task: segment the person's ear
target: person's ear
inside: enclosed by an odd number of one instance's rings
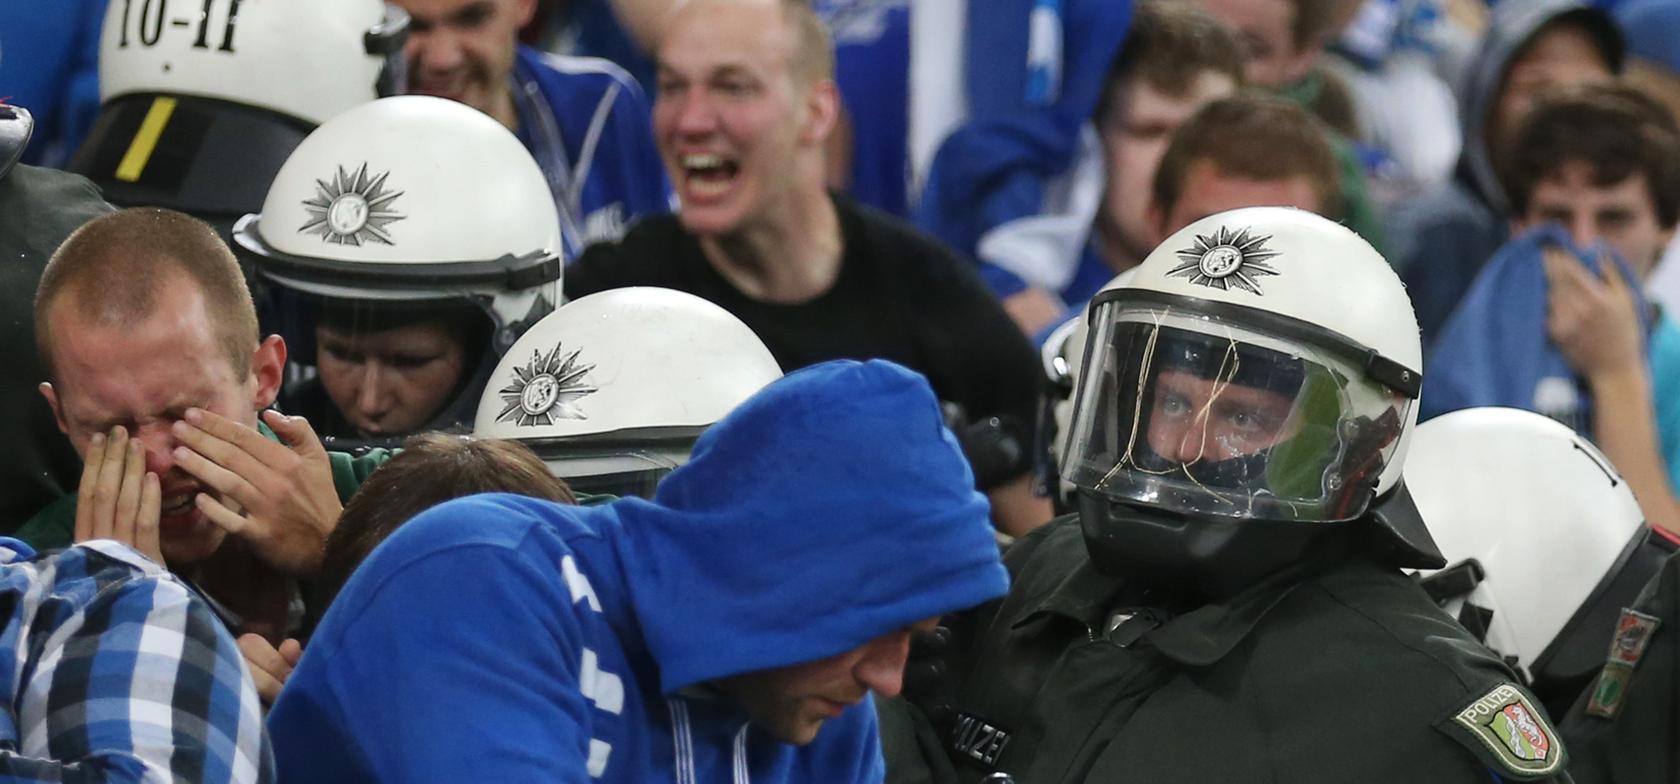
[[[537,0],[514,0],[515,7],[514,12],[518,21],[517,28],[521,29],[529,25],[534,17],[537,7]]]
[[[815,82],[807,91],[805,121],[800,134],[801,141],[808,145],[823,146],[834,131],[841,115],[841,99],[836,83],[830,79],[822,79]]]
[[[1326,32],[1308,41],[1296,41],[1296,47],[1282,66],[1285,85],[1295,84],[1306,78],[1320,63],[1327,48],[1334,43],[1339,34],[1338,32]],[[1356,12],[1359,4],[1344,4]],[[1336,31],[1341,30],[1345,25],[1332,28]],[[1351,14],[1346,21],[1352,22]]]
[[[1166,227],[1167,214],[1156,201],[1152,199],[1145,213],[1145,222],[1152,233],[1149,239],[1149,244],[1152,249],[1165,240],[1169,233]]]
[[[252,354],[250,366],[251,381],[253,382],[253,410],[266,409],[275,402],[283,382],[287,355],[287,349],[283,338],[275,333],[262,340]]]
[[[43,382],[38,385],[38,389],[47,402],[53,413],[57,425],[61,432],[68,436],[69,434],[67,423],[62,411],[61,403],[56,394],[56,390],[50,382]]]

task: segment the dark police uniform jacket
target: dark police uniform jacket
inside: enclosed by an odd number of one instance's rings
[[[1169,782],[1395,782],[1443,784],[1513,780],[1567,781],[1565,750],[1543,713],[1506,666],[1442,613],[1410,578],[1343,547],[1291,567],[1223,603],[1203,605],[1176,616],[1146,607],[1114,615],[1124,584],[1096,573],[1088,560],[1077,518],[1069,516],[1021,541],[1006,555],[1015,583],[1003,602],[954,621],[951,662],[958,682],[951,705],[883,704],[883,725],[891,733],[919,723],[923,737],[939,737],[946,759],[931,759],[912,739],[886,737],[890,781],[978,782],[990,772],[1006,772],[1023,784]],[[946,717],[929,731],[928,715]]]
[[[58,430],[51,410],[36,388],[47,376],[36,351],[33,316],[33,299],[43,268],[60,243],[85,222],[112,211],[92,184],[81,177],[59,171],[20,165],[0,177],[0,326],[0,443],[6,444],[6,454],[0,458],[0,534],[9,535],[43,506],[67,491],[75,492],[82,466],[69,441]]]
[[[1680,781],[1680,677],[1680,573],[1680,554],[1668,558],[1659,574],[1649,583],[1632,606],[1623,611],[1599,678],[1578,700],[1563,721],[1561,729],[1576,754],[1570,770],[1581,784],[1609,782],[1636,784],[1671,784]]]

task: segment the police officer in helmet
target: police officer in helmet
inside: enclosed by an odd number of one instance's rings
[[[1074,485],[1076,511],[1014,545],[1005,556],[1014,578],[1009,596],[995,606],[951,619],[942,679],[906,686],[914,704],[887,704],[889,780],[979,781],[988,775],[1028,782],[1484,782],[1565,778],[1566,754],[1545,714],[1504,663],[1441,612],[1402,569],[1444,565],[1400,478],[1421,381],[1421,351],[1415,317],[1400,281],[1371,246],[1338,224],[1301,210],[1263,206],[1220,213],[1191,224],[1158,246],[1128,283],[1094,298],[1062,475]],[[915,729],[922,742],[905,741],[903,728]]]
[[[473,433],[483,438],[516,440],[526,445],[587,504],[595,495],[652,497],[660,479],[687,461],[700,434],[783,373],[769,350],[749,327],[720,306],[689,293],[657,287],[627,287],[599,292],[571,301],[531,327],[503,357],[480,398]]]
[[[274,328],[288,341],[294,360],[280,405],[309,419],[322,436],[385,443],[419,431],[469,427],[481,392],[498,360],[526,329],[553,310],[560,298],[562,227],[539,167],[513,134],[474,108],[436,97],[398,96],[365,103],[326,122],[293,151],[274,179],[260,213],[248,215],[234,227],[235,241],[273,307]]]
[[[160,206],[187,213],[211,223],[226,239],[240,216],[260,209],[270,183],[288,156],[314,127],[355,106],[405,91],[407,66],[402,56],[410,19],[401,8],[375,0],[289,0],[282,2],[207,0],[199,7],[170,14],[165,3],[115,0],[107,6],[100,42],[101,114],[69,167],[97,183],[110,201],[120,206]]]

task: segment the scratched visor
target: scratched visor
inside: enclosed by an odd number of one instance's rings
[[[1413,400],[1369,379],[1344,347],[1300,329],[1272,329],[1253,313],[1216,313],[1166,299],[1116,294],[1092,304],[1090,331],[1067,449],[1063,457],[1062,474],[1077,487],[1120,501],[1187,515],[1328,523],[1355,518],[1366,510],[1384,466],[1392,459]]]

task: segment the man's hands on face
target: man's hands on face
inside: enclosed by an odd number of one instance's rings
[[[1543,250],[1543,261],[1549,286],[1547,321],[1548,334],[1570,365],[1589,382],[1611,375],[1643,371],[1644,361],[1637,308],[1640,297],[1610,258],[1600,257],[1601,275],[1595,276],[1568,252],[1555,246]]]
[[[215,524],[247,542],[257,556],[279,572],[300,577],[312,576],[320,567],[325,540],[335,526],[342,509],[324,447],[305,419],[263,411],[264,420],[286,443],[272,442],[255,429],[203,409],[193,408],[173,428],[179,443],[173,455],[181,468],[216,490],[226,502],[201,492],[195,500],[198,508]]]
[[[289,676],[301,658],[303,651],[297,639],[285,639],[277,648],[260,634],[247,633],[240,636],[237,642],[253,678],[260,700],[265,707],[272,706]]]
[[[84,467],[78,490],[74,537],[75,543],[96,539],[111,539],[127,545],[159,564],[163,563],[159,542],[159,525],[161,502],[161,489],[159,477],[145,468],[146,457],[140,442],[131,439],[123,426],[116,426],[107,434],[94,434],[84,457]]]

